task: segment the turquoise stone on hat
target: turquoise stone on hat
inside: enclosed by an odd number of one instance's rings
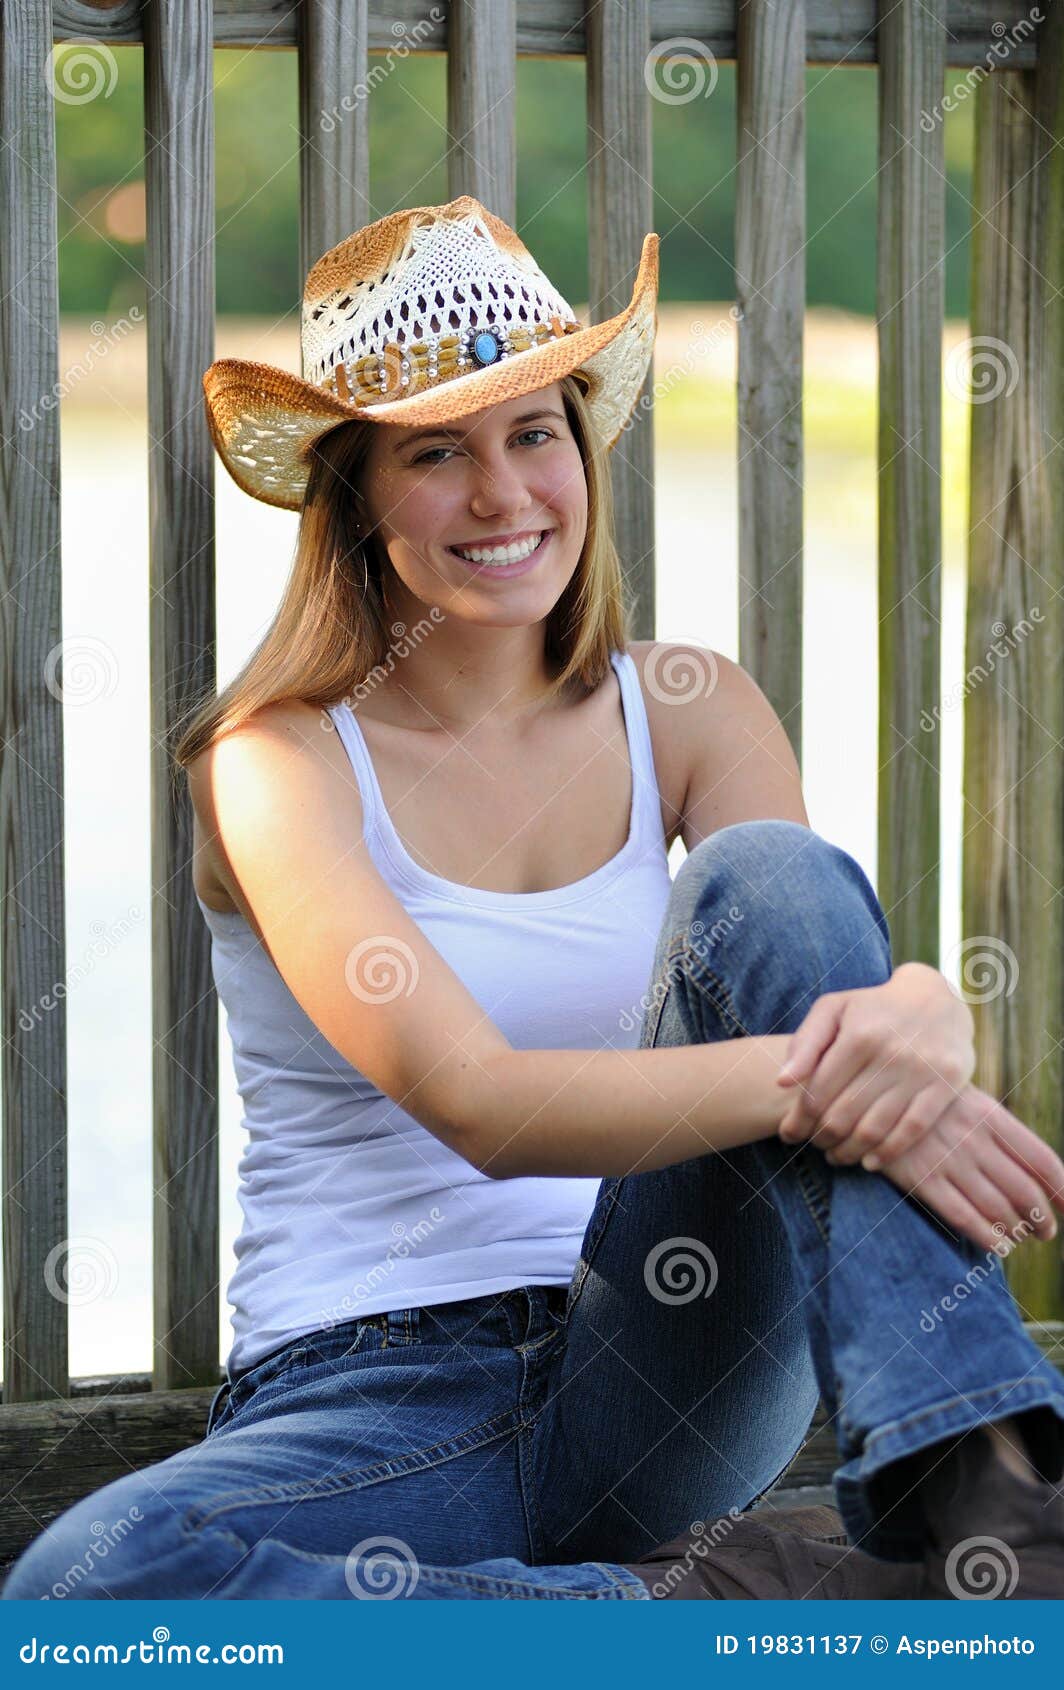
[[[496,361],[500,355],[500,348],[499,343],[495,335],[487,330],[477,334],[471,349],[472,356],[480,366],[486,366]]]

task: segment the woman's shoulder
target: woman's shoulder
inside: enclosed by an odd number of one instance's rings
[[[677,813],[683,815],[692,776],[714,746],[726,753],[725,736],[750,714],[752,695],[763,696],[745,669],[721,652],[692,641],[647,639],[628,642],[624,649],[634,665],[646,711],[659,787]]]
[[[623,653],[632,660],[640,689],[649,730],[656,782],[662,802],[666,838],[670,846],[681,828],[692,765],[693,747],[700,735],[692,719],[702,711],[677,707],[685,692],[681,684],[685,670],[689,687],[696,662],[701,670],[707,667],[702,647],[649,639],[628,642]]]
[[[629,642],[624,650],[634,663],[649,716],[668,724],[673,735],[689,731],[699,736],[723,713],[730,713],[748,692],[760,690],[744,668],[721,652],[695,642],[649,639]]]
[[[310,804],[324,826],[332,807],[345,828],[361,831],[361,801],[357,780],[326,708],[300,699],[284,699],[260,706],[243,723],[219,735],[187,765],[188,787],[193,814],[194,856],[194,887],[208,905],[225,910],[233,901],[234,874],[225,843],[227,828],[224,817],[253,810],[280,825],[292,806]],[[270,828],[263,826],[263,836],[269,838]]]
[[[748,669],[721,653],[693,642],[636,641],[629,648],[639,672],[656,756],[661,745],[663,757],[673,756],[682,773],[685,839],[703,838],[708,830],[755,814],[774,814],[808,823],[798,763],[789,736],[773,704]]]
[[[731,690],[734,672],[741,668],[721,653],[693,642],[648,639],[629,642],[623,650],[633,662],[649,716],[676,737],[693,724],[699,732],[714,714],[720,697]]]

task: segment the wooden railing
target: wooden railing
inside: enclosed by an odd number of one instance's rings
[[[979,68],[1008,28],[1008,62],[978,82],[971,325],[1009,364],[1000,392],[973,406],[968,659],[981,673],[967,700],[963,929],[996,957],[1018,959],[1015,979],[978,1008],[981,1082],[1061,1148],[1064,967],[1064,649],[1060,621],[1064,519],[1064,2],[1043,0],[1043,22],[1000,0],[786,0],[521,0],[395,0],[256,0],[0,1],[0,348],[4,446],[0,484],[3,671],[3,981],[4,1401],[55,1426],[73,1413],[65,1302],[49,1293],[45,1266],[67,1238],[66,1023],[62,998],[29,1040],[18,1013],[64,980],[63,715],[44,666],[61,636],[59,417],[52,407],[29,434],[14,425],[58,376],[55,126],[47,63],[54,41],[144,44],[149,359],[151,644],[155,1422],[218,1382],[217,1019],[207,933],[193,897],[189,803],[172,800],[168,740],[176,719],[215,679],[213,462],[199,379],[214,356],[212,50],[215,45],[296,50],[300,69],[302,274],[325,249],[371,218],[367,98],[330,132],[317,119],[366,82],[371,55],[395,46],[399,24],[412,52],[448,52],[448,194],[471,193],[515,222],[514,66],[516,54],[577,54],[586,58],[591,318],[596,322],[628,302],[643,234],[655,226],[647,56],[684,40],[738,66],[736,281],[739,320],[740,658],[770,696],[800,753],[803,530],[804,66],[879,64],[879,265],[880,895],[890,919],[896,959],[939,960],[940,427],[945,185],[941,108],[946,67]],[[640,637],[654,634],[653,433],[644,416],[612,454],[617,528]],[[1029,1243],[1009,1261],[1014,1288],[1031,1319],[1064,1314],[1057,1249]],[[985,673],[996,623],[1010,627],[1039,606],[1038,629]]]

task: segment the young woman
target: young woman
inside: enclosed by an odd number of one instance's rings
[[[225,360],[205,377],[212,433],[226,466],[253,495],[302,511],[294,570],[276,620],[243,672],[189,724],[177,749],[196,811],[195,876],[246,1113],[233,1345],[203,1443],[100,1490],[62,1516],[18,1561],[5,1595],[46,1596],[84,1551],[95,1519],[137,1522],[65,1595],[112,1597],[510,1597],[931,1596],[1060,1594],[1064,1584],[1064,1384],[1026,1335],[1001,1270],[1001,1238],[1053,1234],[1064,1168],[1037,1136],[973,1085],[972,1017],[938,972],[916,964],[892,969],[887,920],[861,867],[810,829],[792,748],[766,698],[742,668],[706,648],[628,640],[605,457],[631,412],[651,357],[657,253],[648,236],[631,305],[610,322],[583,330],[508,226],[469,197],[384,218],[323,257],[306,281],[303,379]],[[841,1449],[835,1543],[752,1506],[791,1463],[823,1395]],[[679,837],[689,853],[671,880],[666,850]]]

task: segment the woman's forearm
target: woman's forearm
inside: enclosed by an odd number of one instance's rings
[[[508,1178],[528,1175],[605,1177],[655,1169],[775,1134],[791,1094],[775,1082],[789,1044],[789,1035],[772,1035],[680,1046],[628,1050],[508,1049],[465,1067],[465,1133],[471,1160],[492,1178]]]

